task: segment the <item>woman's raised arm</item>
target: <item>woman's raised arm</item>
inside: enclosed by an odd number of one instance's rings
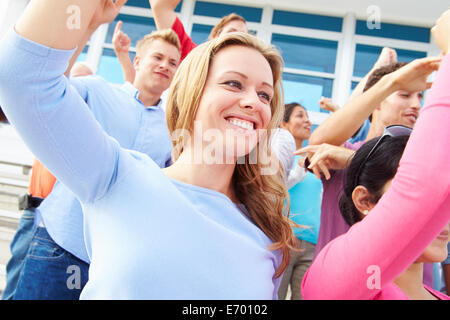
[[[92,200],[102,195],[108,188],[114,175],[119,152],[119,145],[105,134],[103,130],[94,118],[85,102],[71,85],[64,74],[77,45],[77,41],[81,41],[90,24],[107,17],[110,10],[122,5],[124,0],[114,3],[110,0],[81,1],[51,0],[31,1],[16,27],[17,32],[11,30],[3,39],[3,48],[0,53],[0,101],[9,119],[30,149],[55,176],[69,187],[82,200]],[[81,13],[80,20],[70,20],[69,8]],[[68,25],[75,27],[71,31]],[[75,24],[70,25],[69,20]]]

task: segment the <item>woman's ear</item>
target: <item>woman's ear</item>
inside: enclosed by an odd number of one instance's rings
[[[363,217],[367,215],[369,212],[375,205],[375,203],[373,203],[373,195],[368,191],[366,187],[359,185],[353,190],[352,195],[352,199],[354,204],[357,209],[362,215]]]

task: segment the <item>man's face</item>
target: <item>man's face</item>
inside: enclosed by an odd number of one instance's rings
[[[136,56],[134,63],[136,74],[135,83],[138,82],[152,92],[162,92],[169,87],[180,61],[180,52],[175,46],[161,39],[156,39],[149,44],[141,56]]]
[[[241,32],[248,33],[248,31],[246,23],[240,20],[238,20],[237,19],[229,22],[224,26],[219,35],[220,36],[228,33],[235,32]]]
[[[391,125],[403,125],[412,128],[417,120],[420,111],[421,103],[423,96],[422,92],[409,92],[400,90],[395,92],[385,99],[377,110],[379,114],[379,119],[382,123],[384,127]]]

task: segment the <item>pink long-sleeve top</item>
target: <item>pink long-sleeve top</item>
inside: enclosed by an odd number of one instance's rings
[[[447,144],[450,137],[450,54],[447,54],[442,62],[424,107],[407,144],[396,175],[390,187],[367,217],[351,227],[348,232],[330,242],[319,254],[305,275],[302,284],[302,294],[305,299],[358,299],[391,300],[408,298],[393,281],[417,259],[450,221],[450,149]],[[432,294],[441,299],[450,298],[427,287]]]

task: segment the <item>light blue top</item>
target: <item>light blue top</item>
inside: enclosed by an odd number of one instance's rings
[[[366,119],[363,124],[355,135],[351,138],[348,141],[353,144],[360,141],[365,141],[371,125],[371,121],[370,123],[369,119]]]
[[[320,225],[322,194],[323,193],[321,180],[317,179],[311,172],[308,172],[304,180],[298,183],[289,189],[290,201],[290,219],[300,225],[307,227],[308,228],[294,228],[294,232],[297,238],[316,244]],[[294,163],[296,166],[300,156],[296,156]]]
[[[138,99],[138,90],[130,83],[125,83],[122,87],[113,86],[100,77],[95,77],[70,78],[70,83],[74,86],[106,133],[117,140],[122,147],[139,151],[148,154],[161,168],[170,165],[172,145],[166,123],[165,114],[159,104],[154,106],[146,108]],[[85,262],[89,262],[83,238],[83,215],[81,206],[75,195],[63,184],[58,181],[52,191],[39,207],[37,211],[39,216],[37,220],[42,219],[47,230],[54,241],[60,246]]]
[[[3,40],[3,48],[0,52],[0,102],[8,118],[32,151],[57,178],[75,193],[83,204],[85,240],[90,261],[89,280],[81,295],[82,299],[276,299],[280,278],[272,279],[281,261],[281,253],[268,248],[272,242],[229,198],[218,192],[172,180],[145,154],[121,148],[117,142],[108,136],[93,117],[85,102],[63,75],[73,51],[56,50],[31,42],[11,31]]]

